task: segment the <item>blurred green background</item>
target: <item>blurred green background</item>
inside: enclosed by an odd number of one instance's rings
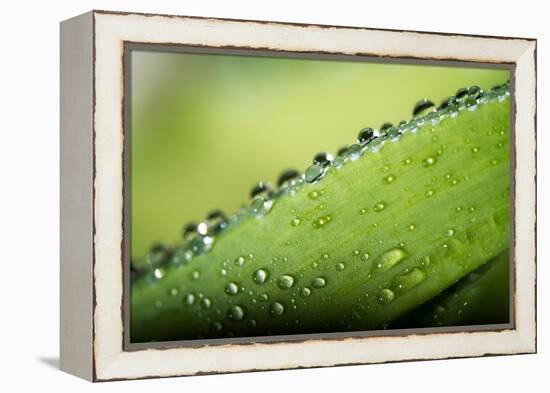
[[[229,215],[247,202],[250,189],[259,180],[275,183],[282,170],[289,168],[305,170],[317,152],[328,151],[334,154],[341,146],[353,143],[360,129],[367,126],[377,128],[384,122],[396,123],[411,118],[413,105],[425,96],[437,104],[460,88],[474,84],[486,89],[510,79],[508,70],[437,66],[385,64],[339,61],[208,54],[169,53],[132,50],[131,55],[131,250],[133,259],[142,257],[152,243],[159,241],[173,243],[180,239],[182,226],[192,220],[201,221],[210,210],[218,207]]]

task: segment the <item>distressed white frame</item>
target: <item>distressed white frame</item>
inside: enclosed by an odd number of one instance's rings
[[[208,373],[295,368],[501,354],[532,353],[536,351],[536,311],[535,307],[536,255],[535,241],[536,219],[536,39],[489,37],[290,24],[93,11],[62,23],[61,32],[62,101],[61,272],[61,366],[64,370],[94,381]],[[421,58],[515,64],[514,83],[515,91],[515,142],[516,166],[512,193],[515,197],[515,328],[498,331],[440,333],[338,339],[313,339],[302,342],[238,344],[124,351],[122,310],[123,288],[122,242],[123,236],[123,60],[124,42],[129,42],[245,48],[265,48],[274,50],[368,55],[397,58]],[[70,154],[75,143],[80,147],[79,154]]]

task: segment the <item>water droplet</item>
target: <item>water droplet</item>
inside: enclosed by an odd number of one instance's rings
[[[414,268],[410,271],[402,274],[398,276],[395,280],[393,284],[395,289],[398,293],[402,293],[413,288],[417,286],[425,280],[426,276],[425,272],[419,268]]]
[[[191,279],[194,280],[198,280],[200,277],[200,271],[198,270],[194,270],[191,274]]]
[[[301,221],[299,217],[294,217],[290,222],[291,226],[296,227],[299,225],[300,225]]]
[[[348,146],[344,146],[339,149],[338,148],[337,156],[339,157],[341,157],[345,156],[348,150]]]
[[[259,300],[263,302],[266,302],[269,298],[269,296],[265,293],[259,295]]]
[[[474,85],[468,88],[467,93],[468,97],[476,100],[482,96],[483,94],[483,90],[479,87]]]
[[[431,260],[430,256],[429,256],[425,255],[427,256],[422,257],[420,262],[421,266],[426,267],[427,267],[431,264]]]
[[[436,159],[433,157],[430,156],[426,158],[422,161],[422,166],[425,167],[429,167],[433,166],[436,162]]]
[[[330,222],[332,218],[331,217],[330,215],[326,215],[318,218],[313,221],[312,224],[313,228],[318,229],[323,227]]]
[[[408,254],[406,250],[402,248],[394,248],[385,252],[379,256],[376,260],[374,264],[374,272],[379,273],[384,272],[390,269],[400,263],[408,257]]]
[[[413,109],[413,117],[424,115],[427,113],[435,110],[435,104],[431,101],[426,98],[421,99],[423,100],[418,101],[415,105]]]
[[[295,280],[295,278],[291,275],[287,274],[280,276],[277,282],[279,288],[284,289],[288,289],[294,286]]]
[[[312,190],[314,191],[310,191],[307,195],[310,200],[315,200],[325,193],[321,190]]]
[[[271,185],[262,181],[261,181],[252,187],[252,188],[250,192],[250,196],[253,200],[257,197],[268,198],[272,191],[272,189]]]
[[[316,277],[311,281],[311,285],[315,288],[323,288],[326,284],[326,279],[322,277]]]
[[[370,254],[367,252],[365,252],[361,257],[362,260],[364,261],[368,261],[370,257]]]
[[[380,212],[383,211],[386,207],[386,203],[382,201],[377,203],[373,206],[373,210],[376,212]]]
[[[363,215],[367,213],[367,209],[366,208],[362,208],[360,211],[360,214]]]
[[[198,224],[194,222],[191,222],[184,226],[183,231],[183,238],[186,239],[191,239],[197,232],[197,228]]]
[[[313,160],[313,164],[318,165],[322,167],[326,167],[333,161],[333,157],[330,153],[322,152],[321,152],[316,155],[315,156]]]
[[[373,129],[371,128],[365,128],[360,131],[357,139],[360,144],[364,146],[365,145],[375,138],[375,133]]]
[[[169,290],[169,294],[172,296],[176,296],[180,293],[179,292],[178,288],[174,287]]]
[[[392,140],[396,140],[401,134],[401,133],[398,128],[394,127],[391,127],[387,129],[386,133],[387,137],[391,139]]]
[[[465,99],[468,94],[468,90],[465,88],[461,88],[455,93],[455,97],[459,100]]]
[[[300,296],[303,297],[309,297],[311,295],[311,291],[308,287],[304,287],[300,292]]]
[[[384,131],[393,126],[393,124],[388,122],[386,122],[382,124],[380,128],[381,131]]]
[[[360,250],[358,249],[356,249],[352,251],[352,256],[358,256],[360,254]]]
[[[405,167],[406,166],[411,164],[412,162],[412,158],[409,157],[407,158],[402,161],[402,163]]]
[[[426,191],[425,194],[426,197],[432,197],[435,193],[435,191],[431,189],[430,189]]]
[[[393,183],[396,179],[396,176],[392,174],[389,175],[383,178],[383,183],[385,184],[389,184]]]
[[[223,230],[227,227],[228,223],[227,217],[225,215],[221,210],[217,209],[210,212],[207,216],[206,224],[207,228],[207,236],[213,236],[217,234]]]
[[[244,318],[245,314],[245,311],[243,307],[239,305],[234,305],[229,308],[229,309],[227,313],[227,317],[232,321],[240,321]]]
[[[210,308],[210,307],[212,303],[211,299],[207,297],[204,297],[201,301],[201,306],[206,309]]]
[[[233,282],[229,282],[226,286],[225,288],[225,292],[230,295],[234,295],[238,294],[239,290],[239,286],[237,283]]]
[[[352,160],[353,161],[357,160],[361,155],[362,153],[362,147],[358,144],[353,144],[348,147],[348,148],[345,154],[345,156]]]
[[[307,168],[306,172],[305,173],[305,178],[306,182],[311,183],[312,183],[320,179],[324,174],[324,168],[319,165],[314,164]]]
[[[287,183],[298,178],[300,176],[299,172],[293,169],[290,169],[285,171],[279,176],[277,184],[280,187],[284,186]]]
[[[394,300],[395,296],[394,292],[390,289],[388,288],[384,288],[378,292],[378,296],[377,298],[379,303],[383,305],[386,305],[390,303]]]
[[[413,231],[416,227],[417,226],[413,223],[412,223],[410,224],[409,224],[407,228],[408,228],[409,231]]]
[[[242,266],[244,265],[246,260],[244,256],[240,256],[235,259],[234,264],[237,266]]]
[[[276,301],[271,304],[269,312],[272,317],[277,317],[282,316],[285,310],[283,304],[277,301]]]
[[[471,150],[473,154],[477,154],[479,151],[479,147],[473,147]]]
[[[153,274],[154,278],[158,280],[162,278],[164,275],[165,274],[164,269],[160,268],[157,268],[153,270]]]
[[[258,218],[260,218],[267,214],[271,209],[273,204],[273,200],[271,199],[266,200],[262,197],[258,197],[254,198],[250,205],[250,213]]]
[[[214,331],[219,332],[223,329],[223,325],[219,322],[218,321],[213,323],[212,328]]]
[[[262,268],[257,270],[253,273],[253,281],[258,284],[262,284],[266,282],[268,280],[269,276],[269,272],[266,268]]]
[[[345,264],[341,262],[340,262],[336,264],[336,269],[337,271],[341,271],[345,270]]]
[[[184,303],[189,306],[193,305],[195,301],[195,297],[194,293],[188,293],[184,298]]]

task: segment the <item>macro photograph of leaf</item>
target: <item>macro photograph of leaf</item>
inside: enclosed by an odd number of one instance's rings
[[[130,342],[141,343],[186,340],[507,324],[510,319],[510,70],[480,65],[421,63],[408,64],[353,59],[313,58],[255,54],[251,55],[132,50],[131,54],[130,103],[130,193],[129,226]]]

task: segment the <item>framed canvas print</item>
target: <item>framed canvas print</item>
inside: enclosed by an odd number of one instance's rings
[[[93,11],[61,23],[61,369],[89,380],[97,381],[478,356],[532,353],[536,351],[536,198],[536,40],[528,39],[159,15]]]

